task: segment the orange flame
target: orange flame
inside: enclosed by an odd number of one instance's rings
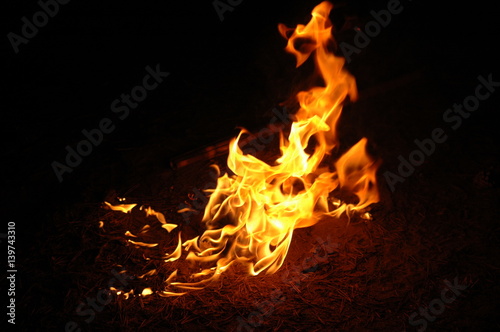
[[[356,99],[357,93],[355,79],[343,68],[345,60],[334,55],[329,49],[333,45],[332,28],[328,16],[332,8],[331,3],[323,2],[314,8],[310,22],[306,25],[299,25],[293,30],[279,24],[280,33],[289,40],[285,49],[296,56],[297,68],[313,55],[318,73],[322,78],[325,84],[298,93],[297,97],[300,107],[287,139],[281,135],[280,146],[281,154],[271,166],[252,155],[244,154],[238,144],[246,131],[242,130],[238,136],[231,141],[227,164],[234,175],[225,174],[220,176],[207,204],[202,221],[206,226],[206,231],[199,237],[185,241],[182,245],[187,253],[186,260],[203,266],[198,272],[190,275],[190,282],[177,282],[177,269],[167,278],[165,290],[159,293],[163,296],[175,296],[185,294],[179,291],[203,288],[236,262],[245,265],[249,275],[276,272],[283,264],[291,242],[294,229],[314,225],[324,216],[340,217],[345,212],[349,217],[354,210],[359,212],[379,199],[376,183],[377,164],[366,153],[367,138],[363,138],[335,162],[327,162],[326,158],[338,144],[335,130],[345,98]],[[344,203],[329,196],[335,190],[344,190],[356,195],[358,203]],[[165,256],[166,262],[179,259],[181,255],[181,236],[179,231],[179,244],[173,253]],[[137,245],[150,246],[155,245],[128,240]]]

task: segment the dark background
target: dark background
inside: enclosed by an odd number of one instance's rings
[[[40,6],[34,1],[10,3],[2,11],[3,44],[2,139],[2,199],[4,225],[15,220],[17,227],[18,262],[37,250],[39,239],[55,231],[54,215],[74,204],[99,203],[112,190],[120,192],[167,169],[172,158],[189,150],[235,134],[237,125],[258,130],[272,118],[271,110],[297,90],[302,76],[311,66],[295,71],[294,58],[283,51],[285,40],[276,32],[278,22],[292,26],[309,21],[311,10],[319,1],[244,1],[220,21],[211,1],[185,2],[147,1],[99,2],[74,0],[59,7],[59,13],[15,54],[6,36],[9,31],[20,35],[23,15],[30,20]],[[353,136],[368,136],[375,154],[385,159],[381,172],[396,169],[398,154],[406,155],[414,148],[412,140],[429,137],[431,130],[444,124],[441,118],[444,111],[473,92],[478,83],[477,76],[493,73],[493,80],[500,81],[496,65],[498,37],[495,9],[484,2],[428,4],[415,0],[402,2],[404,9],[346,66],[356,77],[360,91],[376,91],[345,116],[358,126],[349,125]],[[469,151],[461,157],[478,161],[477,172],[498,162],[489,155],[486,163],[473,153],[479,136],[496,148],[498,99],[498,90],[451,136],[446,148],[437,148],[436,155],[441,158]],[[83,137],[81,130],[96,128],[101,118],[112,118],[117,128],[77,167],[59,183],[51,167],[52,160],[64,162],[66,145],[75,146]],[[157,64],[171,74],[122,122],[109,110],[112,101],[141,83],[148,65],[154,68]],[[352,44],[353,30],[343,24],[347,17],[355,17],[354,22],[362,23],[371,20],[369,12],[386,8],[387,1],[346,1],[331,13],[340,39]],[[384,82],[394,82],[403,77],[418,77],[415,84],[399,84],[388,90],[383,87]],[[20,291],[25,287],[20,266]],[[498,151],[491,151],[491,155],[498,157]]]

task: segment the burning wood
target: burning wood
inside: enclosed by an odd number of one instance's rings
[[[229,151],[229,147],[232,137],[219,140],[171,158],[170,162],[170,166],[173,170],[177,170],[181,168],[195,163],[201,161],[205,161],[222,156],[227,155]],[[396,89],[414,82],[422,77],[421,71],[416,71],[397,78],[360,91],[359,92],[358,101],[369,99],[382,95]],[[239,146],[244,147],[248,145],[257,147],[261,146],[258,139],[260,132],[267,132],[268,135],[275,135],[282,132],[284,125],[287,125],[289,121],[285,114],[279,114],[278,116],[282,122],[281,126],[276,126],[273,121],[258,133],[253,135],[249,135],[239,141]],[[344,105],[350,104],[350,101],[344,101]]]

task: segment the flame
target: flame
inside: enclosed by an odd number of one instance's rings
[[[186,293],[178,290],[191,290],[204,288],[235,263],[245,266],[249,275],[275,272],[282,266],[290,246],[294,229],[312,226],[326,216],[339,217],[345,213],[349,217],[356,211],[363,215],[365,208],[379,200],[376,182],[376,173],[378,165],[366,152],[367,139],[363,138],[333,163],[331,153],[338,145],[336,126],[346,99],[354,100],[358,97],[355,80],[343,67],[345,60],[334,55],[330,50],[334,42],[332,36],[332,26],[328,17],[333,6],[326,1],[313,8],[311,21],[306,25],[299,25],[294,29],[289,29],[280,24],[278,28],[282,35],[288,39],[286,50],[296,56],[297,67],[313,56],[318,74],[323,80],[325,86],[316,86],[306,91],[299,92],[296,97],[300,107],[286,139],[282,133],[280,141],[280,156],[270,165],[252,155],[243,153],[238,144],[248,132],[244,128],[230,144],[227,165],[234,175],[224,174],[218,177],[216,188],[212,190],[202,220],[207,230],[200,236],[181,243],[181,231],[177,232],[179,241],[176,250],[164,257],[165,262],[180,259],[183,247],[187,254],[186,260],[199,269],[188,277],[188,281],[178,281],[177,269],[167,278],[165,289],[157,293],[162,296],[178,296]],[[335,191],[345,191],[357,196],[357,203],[346,203],[330,196]],[[151,210],[145,210],[150,215],[156,215],[162,224],[166,224],[164,216]],[[157,245],[131,241],[131,243],[143,246]],[[122,211],[126,213],[130,206],[122,206]]]
[[[125,204],[111,205],[110,203],[106,202],[104,202],[107,207],[112,210],[121,212],[126,213],[130,212],[137,204]]]
[[[140,279],[141,279],[147,276],[151,276],[156,274],[157,273],[156,269],[152,269],[154,270],[151,270],[142,275],[138,276],[136,277]]]
[[[154,247],[158,246],[158,243],[147,243],[138,241],[134,241],[129,239],[130,240],[126,240],[129,242],[136,245],[146,247]]]
[[[143,296],[147,296],[153,294],[153,293],[152,289],[148,287],[148,288],[143,289],[142,293],[140,294]]]

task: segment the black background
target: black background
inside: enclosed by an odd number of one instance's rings
[[[169,167],[169,159],[183,152],[235,134],[237,125],[256,129],[269,121],[272,108],[287,98],[296,86],[294,58],[282,51],[286,41],[279,36],[276,26],[279,22],[291,26],[308,21],[316,1],[243,1],[220,20],[211,1],[186,2],[148,1],[97,2],[73,0],[59,8],[59,12],[16,54],[6,36],[10,32],[21,34],[22,16],[30,17],[41,8],[35,1],[9,3],[2,11],[3,42],[2,135],[2,212],[3,225],[15,220],[17,227],[17,246],[27,249],[18,252],[18,260],[29,254],[34,240],[52,230],[54,213],[71,204],[102,201],[110,189],[125,190],[129,185]],[[477,84],[477,76],[492,73],[494,80],[500,81],[500,75],[496,69],[498,36],[496,9],[480,2],[428,4],[416,0],[402,2],[404,9],[392,21],[347,67],[355,75],[360,91],[414,72],[423,74],[433,97],[409,90],[410,102],[431,109],[430,113],[404,113],[405,103],[395,93],[385,102],[399,105],[402,117],[389,119],[400,129],[373,135],[378,153],[383,155],[386,141],[411,140],[416,137],[428,137],[431,129],[442,124],[440,117],[445,110],[472,93]],[[104,117],[112,118],[117,128],[77,167],[59,183],[51,167],[53,160],[64,162],[66,145],[75,146],[83,137],[80,130],[95,128]],[[109,110],[112,101],[141,83],[147,66],[157,66],[171,74],[122,122]],[[498,90],[456,134],[451,144],[466,144],[475,132],[488,133],[495,139]],[[350,13],[369,21],[369,11],[386,8],[386,1],[364,2],[349,1],[332,15],[341,25],[343,16]],[[365,122],[377,121],[377,114],[372,114]],[[429,125],[411,127],[412,123],[421,121]],[[352,44],[348,33],[340,36]],[[391,160],[383,167],[390,168]]]

